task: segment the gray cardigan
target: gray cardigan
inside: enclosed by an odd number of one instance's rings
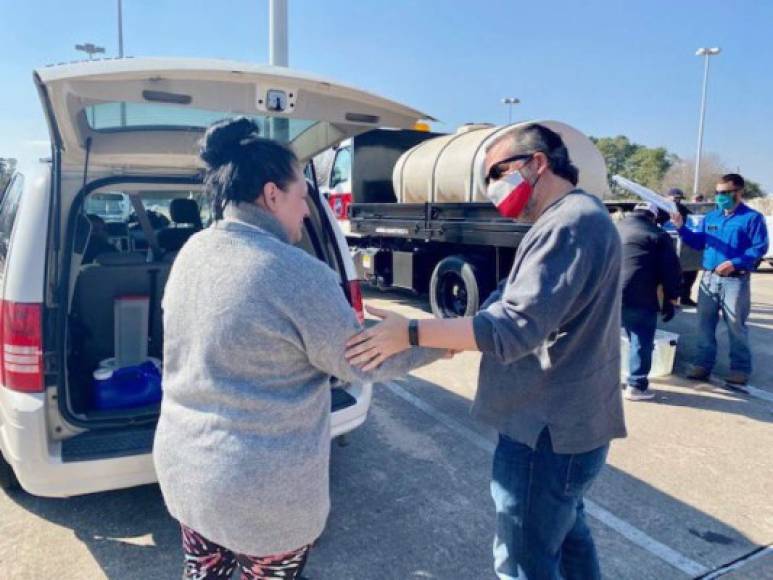
[[[251,203],[227,207],[224,220],[190,238],[176,259],[164,294],[164,395],[154,448],[154,460],[163,496],[172,516],[209,539],[239,553],[262,556],[294,550],[312,542],[322,533],[329,510],[328,469],[330,445],[331,376],[348,382],[386,380],[439,358],[439,351],[412,349],[392,358],[373,373],[363,373],[344,360],[345,342],[361,328],[343,293],[337,275],[324,263],[288,243],[280,223]]]
[[[511,438],[535,449],[541,430],[548,427],[554,452],[570,454],[587,452],[626,435],[620,385],[621,240],[602,201],[581,190],[574,190],[547,209],[528,232],[517,249],[512,270],[500,290],[490,297],[473,320],[476,343],[483,353],[473,414]]]

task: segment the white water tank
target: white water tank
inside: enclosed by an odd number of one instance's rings
[[[393,173],[393,183],[398,203],[444,203],[475,202],[488,201],[484,194],[483,178],[485,150],[490,143],[500,135],[516,127],[537,122],[560,134],[568,149],[570,158],[580,171],[579,187],[602,198],[610,197],[606,166],[603,156],[588,137],[573,127],[557,121],[531,121],[505,126],[479,125],[464,125],[454,134],[424,141],[404,153],[396,163]]]

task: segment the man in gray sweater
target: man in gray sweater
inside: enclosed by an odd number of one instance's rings
[[[473,318],[410,321],[390,312],[369,309],[385,321],[350,341],[349,360],[368,369],[414,344],[458,351],[475,349],[483,353],[473,415],[500,431],[499,444],[495,454],[491,487],[497,514],[494,558],[499,579],[556,578],[560,568],[566,578],[599,579],[600,573],[594,543],[585,520],[583,497],[604,465],[610,441],[625,434],[620,385],[620,294],[621,240],[602,202],[577,187],[578,173],[560,136],[544,126],[534,124],[516,129],[496,140],[487,150],[485,167],[488,196],[504,216],[531,219],[535,223],[518,247],[511,273]]]

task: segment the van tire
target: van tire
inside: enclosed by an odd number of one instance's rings
[[[0,489],[7,490],[16,490],[20,488],[20,485],[10,464],[9,464],[0,453]]]
[[[432,312],[438,318],[451,318],[474,315],[479,309],[482,286],[479,268],[472,262],[460,255],[453,255],[445,258],[438,263],[432,274],[429,295]]]

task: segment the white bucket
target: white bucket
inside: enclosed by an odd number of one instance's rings
[[[679,336],[678,334],[657,329],[655,335],[651,369],[648,376],[651,378],[666,377],[672,374],[675,360],[675,357]],[[621,376],[624,380],[628,375],[628,363],[629,343],[624,331],[621,333]]]
[[[93,377],[98,380],[106,380],[112,377],[113,373],[120,368],[117,358],[113,357],[113,358],[104,359],[99,363],[99,367],[93,372]],[[145,360],[152,362],[162,372],[162,360],[153,357],[149,357]]]

